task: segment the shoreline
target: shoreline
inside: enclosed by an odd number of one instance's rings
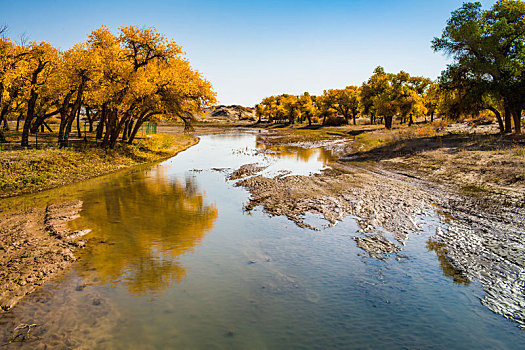
[[[40,150],[25,150],[3,151],[0,158],[1,162],[0,167],[1,176],[0,189],[0,200],[43,191],[106,175],[136,166],[152,163],[168,159],[197,144],[199,140],[197,136],[182,134],[169,134],[172,139],[170,148],[158,148],[153,145],[123,145],[118,149],[109,151],[98,148],[91,148],[87,150],[66,149],[62,150],[54,147]],[[23,168],[31,168],[28,172]]]
[[[86,242],[80,239],[90,231],[89,227],[78,231],[71,231],[66,223],[77,218],[82,208],[82,201],[66,199],[41,206],[32,206],[24,209],[0,208],[0,264],[3,268],[0,272],[0,312],[8,311],[27,295],[32,293],[49,281],[55,279],[68,270],[77,259],[75,251],[84,247]],[[29,193],[18,194],[2,198],[0,202],[15,200],[24,196],[31,196],[44,191],[56,189],[68,185],[104,176],[113,175],[118,172],[166,160],[195,145],[201,140],[197,137],[191,136],[191,141],[182,145],[175,143],[162,155],[153,160],[119,167],[108,172],[84,178],[77,178],[62,184],[50,187],[43,187]]]
[[[522,179],[515,175],[512,167],[521,162],[519,146],[486,149],[478,146],[497,136],[487,135],[446,133],[427,135],[401,135],[373,128],[363,133],[356,133],[350,128],[329,128],[322,130],[264,128],[257,142],[278,146],[321,147],[335,155],[329,169],[315,175],[266,178],[256,174],[260,169],[253,163],[249,169],[239,168],[237,185],[246,188],[252,196],[244,209],[248,211],[260,206],[268,215],[283,215],[301,227],[315,229],[302,221],[306,212],[322,215],[332,226],[350,215],[355,216],[361,229],[354,238],[357,246],[365,251],[371,258],[384,259],[392,258],[401,259],[404,242],[419,231],[417,217],[431,210],[440,216],[442,224],[452,228],[443,230],[440,226],[428,242],[428,251],[434,251],[448,271],[447,275],[459,283],[467,283],[471,280],[479,280],[487,294],[481,302],[491,310],[515,321],[521,326],[525,326],[525,315],[519,313],[519,297],[513,293],[525,272],[525,263],[519,253],[525,253],[525,246],[515,243],[525,234],[524,227],[519,225],[519,217],[525,217],[525,198],[519,199],[525,192]],[[503,184],[488,181],[481,186],[477,183],[467,187],[465,182],[476,176],[456,177],[454,173],[471,171],[488,172],[473,161],[477,159],[500,168],[504,175]],[[195,134],[222,133],[229,131],[247,131],[260,129],[223,127],[205,128],[196,127]],[[421,143],[440,144],[415,152],[406,148],[407,144],[413,148]],[[517,154],[510,166],[492,161]],[[179,126],[164,126],[165,131],[177,134]],[[394,241],[383,236],[381,229],[393,233]],[[174,155],[198,143],[198,139],[183,149],[176,151]],[[58,238],[57,245],[66,244],[71,251],[70,244]],[[34,221],[42,220],[42,213],[33,214],[38,215]],[[460,152],[448,153],[449,149],[460,149]],[[74,254],[64,253],[65,259]],[[472,149],[461,149],[468,145]],[[455,164],[458,159],[464,163]],[[440,162],[433,166],[437,158]]]
[[[476,143],[477,136],[452,133],[439,148],[406,154],[390,149],[393,143],[387,143],[359,152],[355,151],[354,139],[340,145],[337,140],[310,142],[310,146],[318,146],[333,150],[338,155],[327,170],[307,176],[297,175],[269,178],[256,173],[234,184],[245,188],[251,195],[244,209],[248,211],[259,208],[271,216],[284,216],[301,227],[314,230],[318,229],[304,222],[305,213],[318,214],[332,226],[350,216],[354,216],[360,229],[354,239],[356,243],[370,258],[403,260],[403,246],[410,237],[420,231],[419,217],[431,213],[438,216],[440,223],[427,243],[427,249],[436,253],[445,274],[458,284],[466,284],[474,280],[479,281],[485,293],[479,302],[492,311],[515,322],[521,328],[525,328],[525,313],[522,308],[521,286],[525,283],[525,245],[522,239],[525,235],[522,219],[525,215],[525,188],[519,166],[525,159],[520,159],[519,149],[491,147],[481,150]],[[270,135],[261,141],[277,146],[309,146],[303,136],[288,130],[289,134]],[[479,164],[488,164],[500,171],[501,183],[484,179],[483,175],[491,176],[491,166],[484,167]],[[464,147],[465,140],[475,147],[449,153],[447,149]],[[402,146],[419,140],[409,139],[399,141]],[[439,166],[426,168],[436,159],[441,160]],[[468,183],[469,179],[475,179],[478,173],[480,182]],[[385,230],[393,236],[393,241],[387,237]],[[497,163],[502,158],[506,163]],[[464,171],[468,176],[460,176]]]

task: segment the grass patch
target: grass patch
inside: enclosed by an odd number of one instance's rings
[[[516,146],[514,152],[518,157],[524,157],[525,159],[525,146]]]
[[[4,197],[33,192],[60,186],[66,184],[83,180],[112,172],[127,167],[139,164],[156,161],[170,157],[196,143],[198,138],[184,134],[177,135],[155,134],[137,140],[134,145],[119,144],[112,150],[105,150],[98,147],[88,147],[84,149],[66,148],[60,149],[53,147],[36,150],[16,150],[4,151],[0,153],[0,196]]]
[[[484,195],[491,192],[489,189],[481,185],[469,184],[465,185],[461,185],[460,187],[462,192],[465,194],[472,196],[477,196]]]
[[[490,191],[486,188],[482,186],[471,184],[470,185],[466,185],[462,186],[462,190],[469,193],[485,193]]]
[[[354,142],[353,148],[357,151],[366,151],[374,148],[379,147],[385,144],[393,141],[392,133],[388,134],[385,130],[380,132],[364,133],[356,136]]]

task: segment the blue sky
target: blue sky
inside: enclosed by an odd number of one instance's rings
[[[0,0],[0,22],[9,25],[8,36],[15,39],[24,33],[32,40],[48,42],[64,50],[85,39],[90,31],[103,25],[115,30],[122,25],[153,26],[182,45],[193,67],[201,71],[214,86],[221,104],[255,105],[265,96],[284,93],[299,94],[305,91],[319,95],[324,89],[339,88],[349,85],[359,85],[369,77],[376,66],[381,65],[389,72],[407,71],[411,74],[436,78],[445,67],[448,59],[430,49],[432,37],[439,36],[451,12],[460,7],[463,2],[454,0],[424,1],[403,0],[395,1],[330,0],[318,1],[235,1],[231,0],[219,1],[167,1],[76,1],[50,0]],[[490,7],[496,1],[481,1],[486,8]]]

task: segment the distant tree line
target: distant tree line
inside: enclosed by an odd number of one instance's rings
[[[3,131],[9,130],[8,120],[17,120],[17,128],[23,119],[21,146],[28,146],[29,135],[40,130],[50,129],[46,121],[53,116],[59,118],[58,144],[65,147],[75,119],[79,135],[80,114],[87,119],[90,131],[96,132],[96,138],[101,140],[102,147],[113,148],[119,138],[131,144],[143,123],[154,118],[179,118],[183,120],[187,129],[191,129],[191,122],[195,114],[204,107],[215,103],[216,95],[210,83],[204,79],[200,73],[190,67],[188,60],[184,58],[181,47],[158,32],[155,28],[141,29],[132,26],[119,28],[117,35],[104,26],[90,33],[88,39],[66,51],[61,51],[46,42],[23,44],[16,44],[5,35],[6,26],[0,29],[0,60],[0,142],[4,137]]]
[[[286,94],[264,98],[256,107],[256,114],[259,120],[266,119],[273,122],[283,122],[291,124],[308,122],[310,126],[313,122],[325,125],[338,125],[351,123],[356,124],[358,118],[368,117],[371,124],[383,122],[387,129],[392,128],[393,119],[397,116],[401,123],[412,124],[416,117],[430,113],[431,120],[433,120],[439,98],[437,94],[438,86],[428,78],[411,76],[407,73],[402,71],[396,74],[386,73],[382,67],[377,67],[371,77],[359,87],[355,86],[348,86],[343,89],[335,89],[325,90],[322,95],[318,96],[311,95],[307,92],[299,96]]]
[[[366,117],[371,124],[382,123],[390,130],[394,120],[411,125],[417,117],[428,117],[432,122],[435,116],[456,120],[463,116],[477,115],[483,111],[494,113],[501,132],[521,132],[521,116],[525,106],[525,2],[516,0],[499,0],[488,10],[483,11],[480,2],[466,3],[452,14],[440,38],[433,38],[432,49],[446,53],[454,59],[436,81],[421,77],[414,77],[403,71],[396,74],[386,73],[382,67],[377,67],[370,78],[359,87],[349,86],[343,89],[325,90],[321,96],[313,96],[308,93],[298,96],[286,94],[264,98],[256,107],[256,113],[260,121],[264,118],[270,121],[290,123],[317,122],[327,124],[356,123],[356,119]]]

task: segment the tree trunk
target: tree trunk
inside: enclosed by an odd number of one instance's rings
[[[28,105],[26,118],[24,122],[23,130],[22,134],[21,145],[23,147],[29,147],[28,141],[31,124],[34,117],[34,112],[38,95],[36,90],[36,86],[38,81],[38,76],[46,66],[48,62],[39,61],[38,67],[32,72],[30,97],[27,104]]]
[[[71,132],[72,125],[74,120],[74,115],[73,113],[73,118],[68,118],[65,129],[65,133],[66,139],[69,139],[69,135]]]
[[[76,114],[77,130],[77,134],[80,139],[82,136],[80,125],[80,108],[79,108]]]
[[[503,121],[501,115],[501,114],[497,109],[492,107],[488,107],[487,109],[491,111],[495,114],[498,124],[500,131],[500,133],[504,133],[505,131]]]
[[[184,118],[183,121],[185,125],[184,130],[185,134],[186,133],[194,132],[195,130],[191,123],[191,120],[188,118]]]
[[[69,137],[66,134],[66,128],[68,120],[69,103],[74,91],[69,91],[67,95],[65,96],[59,109],[60,119],[59,131],[58,136],[58,143],[60,148],[68,146],[67,145],[66,137]]]
[[[92,118],[90,111],[91,113],[91,108],[87,107],[85,107],[86,113],[86,117],[88,121],[89,125],[89,132],[92,133],[93,131],[93,116]]]
[[[26,118],[24,122],[22,134],[21,145],[23,147],[27,147],[29,146],[29,142],[28,142],[31,125],[32,121],[34,117],[34,113],[37,97],[38,99],[38,94],[33,88],[30,95],[30,99],[28,101],[28,106]]]
[[[128,135],[128,130],[130,123],[131,120],[127,120],[124,124],[123,130],[122,133],[122,140],[124,143],[127,139]]]
[[[17,133],[19,130],[20,122],[23,116],[23,115],[22,111],[17,118],[16,129]]]
[[[392,123],[393,117],[386,117],[385,115],[384,120],[386,129],[391,130],[392,128]]]
[[[123,131],[123,135],[122,136],[123,140],[125,139],[126,129],[125,131],[126,126],[131,118],[131,109],[125,113],[125,114],[116,125],[115,131],[114,129],[110,138],[109,147],[110,149],[114,148],[115,146],[121,131]]]
[[[414,123],[412,113],[411,115],[410,113],[409,118],[408,126],[412,126]]]
[[[105,105],[103,105],[99,122],[97,126],[96,133],[96,138],[97,140],[102,138],[103,133],[104,129],[104,125],[106,121],[106,114],[107,114]]]
[[[134,120],[132,119],[131,119],[128,126],[127,134],[127,138],[129,138],[131,135],[133,128],[134,124]]]
[[[512,114],[514,122],[514,129],[516,134],[520,134],[521,132],[521,109],[516,109],[514,110],[513,110]]]
[[[8,123],[7,114],[3,119],[3,131],[9,131],[9,127]]]
[[[112,149],[114,148],[118,139],[119,134],[122,129],[123,125],[125,122],[124,120],[120,120],[122,121],[118,122],[115,128],[112,132],[109,142],[109,148]]]
[[[64,136],[68,139],[71,131],[72,124],[75,119],[79,115],[82,103],[83,95],[83,90],[85,82],[84,78],[78,88],[77,96],[73,105],[67,116],[67,122]],[[78,123],[77,122],[78,134],[80,138],[81,135]],[[71,92],[69,96],[71,98],[74,92]]]
[[[3,131],[9,131],[9,128],[7,118],[7,113],[9,109],[8,105],[4,106],[0,112],[0,121],[4,122],[3,123]]]
[[[44,131],[44,127],[48,129],[49,132],[53,132],[52,130],[49,126],[44,120],[42,123],[42,131]]]
[[[102,147],[107,148],[110,144],[110,138],[112,134],[116,131],[117,125],[117,110],[114,109],[107,112],[106,129],[102,143]]]
[[[41,131],[44,131],[44,127],[43,124],[46,118],[47,118],[55,114],[56,112],[57,111],[50,113],[42,115],[36,117],[35,121],[32,125],[31,129],[31,133],[33,133],[37,132],[40,127]]]
[[[128,144],[132,144],[132,143],[144,121],[144,119],[139,117],[135,123],[135,124],[127,142]]]
[[[29,145],[29,143],[28,138],[29,140],[30,127],[32,118],[27,118],[27,116],[24,122],[22,133],[21,146],[24,147],[28,147]]]
[[[3,120],[4,125],[2,129],[0,131],[0,142],[5,142],[6,140],[4,133],[4,132],[9,130],[7,123],[7,112],[8,108],[9,107],[5,106],[0,113],[0,120]],[[1,94],[1,90],[0,92]]]
[[[58,143],[60,148],[68,146],[67,145],[67,143],[65,139],[65,130],[67,122],[67,116],[66,116],[64,111],[61,110],[60,112],[61,116],[59,128],[58,141]]]
[[[505,126],[504,124],[505,129],[505,133],[509,133],[512,132],[511,120],[512,120],[510,107],[507,101],[505,101],[504,114],[504,118]]]

